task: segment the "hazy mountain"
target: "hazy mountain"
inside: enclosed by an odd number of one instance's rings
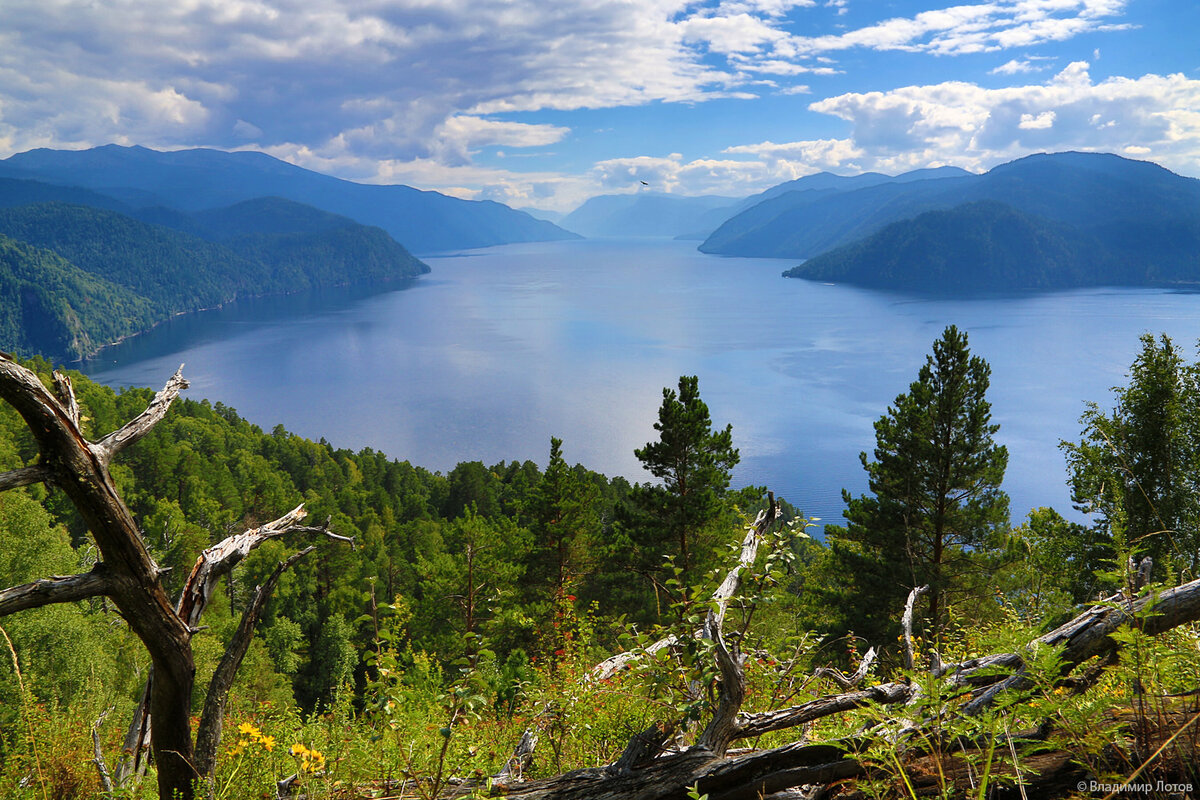
[[[926,195],[942,193],[950,182],[970,181],[969,173],[948,173],[906,180],[878,180],[878,176],[868,173],[870,180],[858,184],[845,179],[835,185],[823,182],[769,196],[732,217],[714,231],[699,248],[703,252],[731,255],[769,257],[808,257],[859,238],[897,219],[940,206],[926,202]]]
[[[558,225],[567,214],[557,211],[532,207],[522,207],[515,210],[520,211],[540,220],[544,220]]]
[[[57,202],[88,206],[130,213],[131,209],[124,203],[112,197],[77,186],[64,186],[32,180],[0,177],[0,208],[14,207],[46,202]]]
[[[256,152],[231,152],[203,149],[163,152],[143,148],[111,145],[80,151],[38,149],[0,160],[0,176],[29,179],[66,186],[80,186],[116,199],[135,209],[158,207],[188,212],[218,208],[257,198],[277,196],[346,216],[362,224],[378,226],[415,253],[477,247],[513,242],[566,239],[573,235],[543,220],[490,201],[469,201],[401,185],[371,185],[354,183],[313,172]]]
[[[560,225],[568,230],[590,237],[675,237],[713,228],[732,212],[738,201],[734,198],[714,196],[689,197],[647,192],[633,194],[593,196],[561,220]]]
[[[1155,164],[1133,161],[1109,154],[1063,153],[1032,156],[1005,164],[981,175],[962,175],[889,182],[834,194],[816,192],[790,192],[765,201],[729,220],[702,244],[702,251],[732,255],[811,258],[831,249],[857,241],[895,222],[912,218],[926,211],[948,209],[970,202],[999,201],[1029,216],[1076,225],[1090,226],[1174,218],[1200,198],[1200,182],[1173,174]]]
[[[827,251],[784,273],[788,276],[941,293],[1043,289],[1098,285],[1200,284],[1200,181],[1178,176],[1156,165],[1099,154],[1066,153],[1031,157],[1001,166],[950,193],[951,197],[982,197],[894,222],[852,243]]]

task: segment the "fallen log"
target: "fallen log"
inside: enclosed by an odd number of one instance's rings
[[[630,744],[621,760],[605,767],[581,770],[551,778],[492,787],[490,795],[522,800],[684,800],[690,787],[714,800],[797,800],[817,796],[837,782],[870,775],[872,767],[857,755],[867,746],[862,738],[815,744],[792,743],[775,748],[722,758],[723,747],[711,748],[702,735],[695,745],[671,752],[639,741],[640,733]],[[1111,634],[1132,623],[1151,636],[1200,619],[1200,579],[1160,592],[1144,592],[1136,598],[1110,598],[1030,643],[1023,652],[1042,646],[1061,647],[1062,676],[1096,656],[1101,661],[1079,682],[1081,689],[1093,683],[1120,646]],[[778,711],[737,714],[723,738],[727,742],[788,729],[871,704],[891,705],[909,702],[916,692],[911,682],[892,682],[825,697]],[[1017,652],[996,654],[956,664],[936,664],[930,674],[945,681],[948,691],[967,692],[971,698],[961,711],[965,715],[978,714],[1006,690],[1018,691],[1028,686],[1025,656]],[[1075,787],[1082,770],[1062,753],[1042,753],[1028,774],[1012,776],[1030,796],[1061,796],[1062,791]],[[734,674],[722,666],[721,702],[732,705],[738,702],[738,687],[725,687]],[[975,780],[965,766],[962,780]],[[628,758],[633,751],[642,758]]]

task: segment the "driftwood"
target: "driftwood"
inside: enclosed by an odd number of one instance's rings
[[[668,737],[669,726],[657,727],[634,737],[621,760],[606,767],[575,771],[552,778],[493,787],[492,794],[518,800],[682,800],[691,786],[712,800],[796,800],[818,796],[838,781],[871,775],[871,767],[858,757],[872,731],[854,739],[818,744],[793,743],[781,747],[722,757],[730,741],[754,738],[869,705],[896,705],[911,702],[917,693],[912,682],[892,682],[820,698],[782,710],[756,713],[735,713],[732,722],[711,723],[693,746],[672,752],[655,745],[653,731],[659,731],[658,746]],[[1031,642],[1024,652],[1043,646],[1061,647],[1062,676],[1093,657],[1100,661],[1081,678],[1071,679],[1077,691],[1093,684],[1119,648],[1111,634],[1132,623],[1151,636],[1200,618],[1200,583],[1199,579],[1165,591],[1129,598],[1119,595],[1087,609],[1069,622]],[[1029,685],[1023,653],[1002,653],[945,666],[935,657],[930,674],[944,681],[948,689],[969,695],[960,713],[977,714],[993,702],[1003,690],[1019,690]],[[1034,770],[1018,777],[1029,796],[1051,796],[1073,788],[1084,773],[1061,754],[1045,753],[1025,762]],[[722,672],[720,707],[738,705],[745,686],[728,686],[737,674],[720,660],[724,658],[719,647],[715,655]],[[603,664],[628,664],[633,656],[624,654]],[[920,594],[914,590],[909,609]],[[726,707],[713,718],[729,714]],[[862,680],[865,670],[851,677]]]
[[[84,437],[81,410],[68,376],[55,372],[51,390],[33,373],[0,353],[0,396],[21,415],[38,448],[38,463],[0,474],[0,491],[41,482],[58,487],[66,494],[91,532],[101,558],[90,572],[72,576],[52,576],[0,591],[0,616],[54,603],[71,602],[98,596],[109,598],[149,652],[152,675],[132,729],[134,763],[147,740],[157,762],[159,797],[192,800],[196,778],[205,777],[197,771],[190,716],[195,667],[190,639],[216,580],[262,540],[290,531],[317,531],[332,537],[326,529],[299,527],[300,508],[267,526],[228,539],[202,556],[178,605],[171,603],[160,579],[162,572],[147,548],[138,527],[115,486],[109,468],[114,456],[146,435],[165,415],[187,383],[179,369],[141,414],[117,430],[93,442]],[[103,759],[97,754],[97,769],[103,771]],[[123,764],[116,777],[130,774]],[[247,644],[235,639],[235,649]]]

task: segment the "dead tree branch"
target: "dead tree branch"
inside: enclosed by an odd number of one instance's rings
[[[77,601],[97,596],[110,594],[112,590],[111,579],[102,565],[98,564],[89,572],[71,576],[53,576],[22,585],[0,590],[0,617],[20,611],[40,607],[51,604]]]
[[[264,584],[257,587],[251,600],[244,612],[237,630],[210,681],[196,738],[196,768],[200,775],[207,777],[211,776],[221,735],[224,713],[230,689],[251,642],[256,624],[266,603],[283,573],[316,548],[311,546],[292,555],[284,561],[280,562]]]

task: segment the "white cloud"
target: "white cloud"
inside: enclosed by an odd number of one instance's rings
[[[1043,130],[1052,127],[1056,118],[1056,113],[1053,111],[1046,111],[1035,115],[1027,113],[1022,114],[1018,127],[1022,130]]]
[[[712,194],[735,196],[743,196],[790,178],[780,178],[781,171],[762,160],[751,161],[730,159],[697,159],[685,162],[680,154],[672,154],[665,158],[644,156],[640,157],[611,159],[598,162],[592,170],[592,176],[601,191],[635,190],[644,180],[657,191],[689,195]]]
[[[1086,62],[1074,62],[1046,83],[991,89],[963,81],[904,87],[885,92],[849,93],[813,102],[810,109],[846,120],[852,127],[847,139],[749,145],[728,148],[726,154],[742,154],[829,169],[871,169],[889,172],[947,164],[978,170],[1033,152],[1074,149],[1134,153],[1190,175],[1195,173],[1200,162],[1200,81],[1179,74],[1091,80]]]
[[[534,124],[500,121],[465,115],[454,115],[445,120],[437,130],[436,134],[440,153],[451,161],[467,161],[472,150],[488,145],[524,148],[544,146],[559,142],[570,132],[569,128],[543,124]]]
[[[607,159],[587,176],[571,178],[479,168],[471,162],[482,147],[542,149],[568,140],[568,127],[512,119],[523,112],[597,109],[810,91],[808,85],[778,89],[786,77],[841,75],[845,50],[870,49],[950,55],[1028,47],[1115,27],[1127,0],[982,0],[937,8],[856,28],[840,28],[846,0],[434,0],[27,0],[0,0],[0,156],[37,146],[82,147],[111,141],[169,148],[200,145],[259,149],[350,178],[375,181],[406,180],[466,196],[565,197],[619,178],[622,169],[652,167],[639,159]],[[1134,99],[1062,101],[1091,87],[1086,71],[1067,69],[1049,85],[993,96],[970,84],[949,84],[829,98],[811,107],[851,122],[852,136],[730,150],[722,158],[658,159],[660,186],[688,193],[749,191],[817,169],[936,161],[981,162],[997,153],[1038,146],[1043,136],[1066,136],[1097,113],[1104,119],[1093,126],[1121,146],[1152,146],[1147,130],[1183,143],[1197,127],[1190,101],[1138,117]],[[1008,75],[1032,70],[1037,58],[1026,55],[993,70]],[[814,37],[817,22],[838,33]],[[1036,127],[1047,112],[1054,112],[1050,127]],[[1079,107],[1065,114],[1058,102],[1076,102]]]
[[[1014,59],[1007,62],[1000,66],[989,71],[989,74],[996,75],[1011,75],[1034,72],[1046,68],[1037,66],[1027,59],[1018,60]]]

